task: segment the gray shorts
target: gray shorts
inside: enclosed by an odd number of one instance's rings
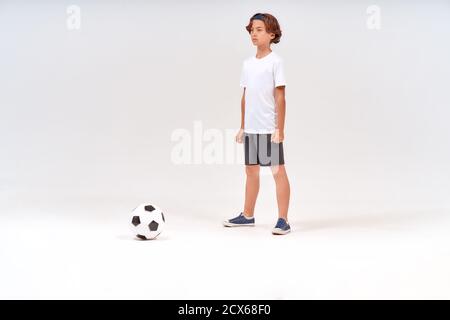
[[[271,134],[260,134],[244,133],[244,141],[245,161],[245,165],[255,165],[266,166],[283,165],[285,164],[284,160],[283,143],[275,143],[271,141]]]

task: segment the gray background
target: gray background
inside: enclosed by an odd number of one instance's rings
[[[308,1],[193,1],[189,2],[173,1],[150,2],[138,1],[1,1],[0,5],[0,199],[2,215],[29,208],[29,214],[42,213],[70,214],[70,208],[82,203],[85,209],[76,211],[76,215],[118,215],[144,201],[154,202],[173,215],[222,217],[232,215],[242,208],[245,175],[242,164],[206,164],[176,165],[171,160],[171,151],[175,144],[170,138],[175,129],[184,128],[193,132],[193,121],[200,120],[205,129],[238,129],[240,122],[240,96],[239,79],[242,60],[254,54],[255,50],[244,27],[255,12],[270,12],[278,18],[283,31],[281,43],[272,47],[284,59],[288,84],[285,156],[292,189],[291,218],[311,213],[392,212],[448,209],[450,205],[450,129],[448,125],[450,98],[448,87],[450,80],[450,6],[448,1]],[[257,209],[275,217],[276,205],[272,178],[265,174]],[[67,6],[72,3],[81,7],[81,30],[67,30]],[[374,4],[381,8],[381,30],[368,30],[366,8]],[[90,210],[107,203],[112,210]]]

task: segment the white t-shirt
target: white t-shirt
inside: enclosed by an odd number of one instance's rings
[[[254,56],[246,59],[243,63],[240,82],[240,86],[246,88],[245,93],[245,105],[244,132],[249,133],[274,133],[276,126],[275,93],[275,87],[287,85],[283,68],[283,61],[273,50],[271,53],[259,59]]]

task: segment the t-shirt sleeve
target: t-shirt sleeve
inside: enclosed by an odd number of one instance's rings
[[[284,65],[283,60],[279,59],[281,60],[276,61],[274,65],[274,81],[275,87],[282,86],[286,86],[286,82],[284,70]]]
[[[246,72],[245,63],[243,63],[242,66],[241,74],[240,79],[240,87],[247,87],[247,76]]]

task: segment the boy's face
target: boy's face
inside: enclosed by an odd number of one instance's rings
[[[271,39],[275,38],[275,33],[267,33],[265,25],[263,21],[261,20],[253,20],[252,23],[251,31],[250,33],[253,44],[257,46],[269,46],[270,44]]]

